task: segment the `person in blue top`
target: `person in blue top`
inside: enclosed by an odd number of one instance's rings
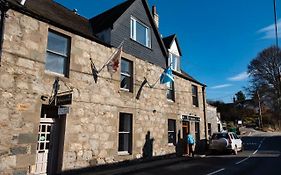
[[[189,149],[189,154],[191,157],[191,154],[193,158],[194,156],[193,146],[195,143],[195,141],[193,136],[189,131],[187,137],[187,142]]]

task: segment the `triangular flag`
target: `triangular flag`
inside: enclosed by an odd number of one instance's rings
[[[108,70],[111,75],[117,71],[118,70],[121,57],[122,53],[122,45],[118,50],[117,52],[110,61],[107,65],[107,68]]]
[[[160,82],[161,84],[165,84],[173,82],[174,80],[171,67],[169,67],[165,69],[160,78]]]

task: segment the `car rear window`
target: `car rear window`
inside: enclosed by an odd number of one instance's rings
[[[213,134],[212,139],[217,139],[224,138],[228,139],[229,137],[227,133],[215,133],[217,134]]]

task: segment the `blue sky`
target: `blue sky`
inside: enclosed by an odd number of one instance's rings
[[[204,0],[200,1],[196,0],[177,0],[173,1],[163,0],[148,0],[150,6],[156,5],[160,18],[160,33],[165,36],[175,33],[177,34],[183,54],[182,61],[182,68],[196,79],[207,85],[207,99],[218,100],[222,100],[226,102],[231,102],[234,94],[248,85],[247,70],[247,65],[261,50],[274,44],[274,31],[273,4],[272,0],[214,0],[216,1]],[[122,0],[55,0],[70,9],[77,8],[79,14],[88,18],[92,17],[124,1]],[[279,31],[281,31],[281,0],[277,0],[277,12],[280,16],[279,21]]]

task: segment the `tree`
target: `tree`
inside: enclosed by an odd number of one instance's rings
[[[260,53],[252,60],[248,66],[248,72],[251,78],[251,86],[250,88],[253,94],[259,94],[265,101],[264,103],[274,111],[275,117],[280,120],[281,119],[280,114],[281,110],[281,72],[280,74],[281,68],[281,52],[280,48],[273,46],[264,50]]]
[[[235,94],[236,98],[236,100],[237,102],[241,102],[246,100],[246,98],[245,94],[241,91],[240,91]]]

